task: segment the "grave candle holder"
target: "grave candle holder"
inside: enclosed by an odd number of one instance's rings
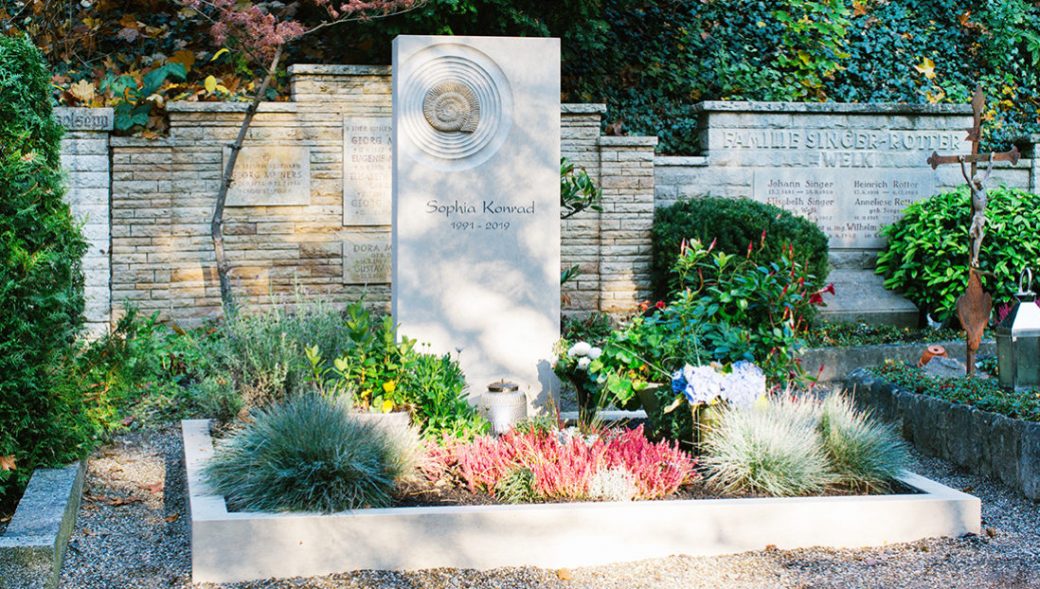
[[[482,396],[482,405],[485,415],[492,425],[492,430],[495,435],[500,435],[509,431],[515,423],[527,417],[527,402],[526,395],[520,390],[517,384],[501,380],[490,384],[489,383],[487,393]]]
[[[1036,294],[1032,289],[1032,272],[1027,267],[1020,276],[1016,304],[1008,315],[996,328],[996,339],[998,359],[999,383],[1004,388],[1017,391],[1025,391],[1040,386],[1040,308],[1036,303]]]

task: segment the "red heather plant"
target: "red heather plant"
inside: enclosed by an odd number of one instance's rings
[[[694,459],[676,445],[665,441],[654,443],[646,439],[641,426],[632,430],[608,430],[588,442],[580,437],[564,441],[554,432],[510,432],[498,438],[484,436],[467,443],[431,449],[430,464],[424,469],[430,479],[454,477],[472,492],[493,495],[498,484],[511,473],[519,469],[529,469],[534,477],[534,490],[540,498],[556,500],[583,499],[588,497],[590,480],[600,471],[612,468],[623,468],[633,475],[638,491],[634,499],[648,500],[662,498],[675,493],[679,487],[694,478]]]
[[[410,11],[424,4],[427,0],[310,0],[290,2],[257,2],[242,0],[180,0],[184,6],[193,10],[202,18],[212,23],[210,31],[216,46],[230,44],[247,55],[254,66],[263,66],[265,72],[248,107],[236,138],[230,147],[211,223],[211,237],[213,242],[222,302],[226,315],[234,311],[234,305],[230,277],[230,265],[225,254],[223,236],[223,216],[227,194],[231,184],[238,157],[252,121],[278,70],[285,47],[290,43],[328,28],[350,22],[382,18]],[[320,22],[303,23],[296,14],[316,12],[322,16]]]

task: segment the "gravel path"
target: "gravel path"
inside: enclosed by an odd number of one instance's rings
[[[607,566],[564,570],[513,568],[485,572],[443,569],[404,573],[370,571],[287,581],[268,581],[219,586],[201,585],[195,589],[327,588],[404,589],[509,589],[518,588],[614,589],[788,588],[793,589],[853,588],[888,589],[965,588],[1040,589],[1040,506],[985,478],[961,473],[942,461],[916,456],[915,471],[983,499],[983,536],[932,540],[875,549],[766,551],[711,558],[676,557]],[[96,453],[90,460],[84,501],[63,570],[62,589],[111,589],[190,588],[189,526],[184,497],[183,465],[177,429],[126,436]]]

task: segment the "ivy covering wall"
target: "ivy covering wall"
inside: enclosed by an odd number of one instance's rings
[[[391,40],[398,34],[556,35],[562,39],[564,101],[608,103],[608,129],[622,133],[659,135],[661,153],[690,154],[696,148],[690,107],[700,100],[795,100],[854,102],[966,103],[978,82],[990,98],[986,127],[988,148],[1003,149],[1018,135],[1040,131],[1040,2],[1033,0],[613,0],[429,0],[420,8],[401,16],[352,24],[296,47],[288,62],[389,64]],[[227,52],[214,50],[206,37],[209,26],[175,0],[22,1],[0,0],[0,33],[29,32],[54,66],[62,103],[117,106],[127,100],[154,110],[149,117],[140,109],[122,108],[137,118],[123,122],[126,132],[162,132],[161,99],[233,100],[248,92],[251,75],[232,43]],[[171,75],[146,77],[171,63],[183,66],[187,80]],[[163,82],[156,92],[144,92],[149,82]],[[255,2],[262,7],[276,7],[285,3]]]

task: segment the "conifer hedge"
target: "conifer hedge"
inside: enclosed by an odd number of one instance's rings
[[[52,117],[50,74],[41,54],[26,37],[0,37],[0,504],[9,503],[36,466],[58,464],[80,456],[90,440],[81,393],[64,384],[60,376],[62,359],[68,352],[80,326],[84,304],[81,258],[87,247],[65,201],[60,159],[61,128]]]

